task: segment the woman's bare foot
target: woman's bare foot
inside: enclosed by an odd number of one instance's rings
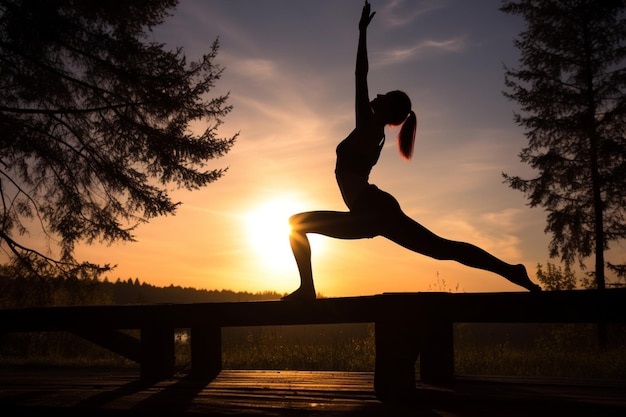
[[[315,290],[307,290],[301,287],[292,293],[281,298],[282,300],[287,301],[312,301],[316,299]]]
[[[507,277],[510,281],[514,283],[523,287],[531,292],[538,292],[542,291],[540,286],[532,282],[528,276],[525,266],[521,264],[513,266],[513,271],[511,275]]]

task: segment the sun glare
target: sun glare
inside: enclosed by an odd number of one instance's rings
[[[301,203],[287,199],[276,199],[263,202],[246,215],[246,225],[248,241],[255,253],[260,257],[264,264],[276,271],[285,271],[290,270],[295,271],[295,263],[289,243],[290,226],[288,221],[290,216],[299,212],[306,210]],[[321,248],[316,235],[309,236],[317,255]]]

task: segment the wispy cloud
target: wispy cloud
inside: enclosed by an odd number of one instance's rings
[[[414,59],[422,58],[430,54],[439,53],[457,53],[463,51],[467,45],[464,37],[456,37],[451,39],[439,40],[428,39],[420,40],[414,44],[406,47],[393,49],[382,53],[380,58],[376,61],[378,65],[383,66],[396,64],[408,61]]]
[[[248,58],[244,59],[239,59],[233,62],[234,64],[230,70],[240,75],[247,77],[253,77],[257,79],[275,79],[278,75],[277,66],[272,60],[257,58]]]
[[[433,11],[441,8],[445,6],[445,2],[441,1],[428,0],[419,2],[402,0],[392,0],[385,5],[381,10],[381,15],[385,16],[387,23],[394,27],[405,26],[411,23],[417,19]]]

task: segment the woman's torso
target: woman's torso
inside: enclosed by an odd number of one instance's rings
[[[369,184],[369,175],[373,166],[377,163],[384,144],[385,138],[383,133],[372,135],[372,132],[365,132],[355,129],[351,134],[338,145],[336,149],[337,156],[336,161],[335,175],[343,198],[348,208],[352,208],[353,204],[359,195]],[[375,138],[376,142],[371,138]]]

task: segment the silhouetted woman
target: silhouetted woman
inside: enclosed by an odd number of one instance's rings
[[[377,162],[385,141],[384,129],[388,125],[401,127],[398,137],[399,154],[406,160],[412,157],[417,122],[408,96],[400,91],[393,91],[369,100],[367,79],[368,67],[366,40],[366,30],[375,13],[370,13],[370,5],[366,0],[359,23],[359,36],[355,74],[356,82],[356,128],[337,146],[335,175],[340,190],[349,212],[323,211],[306,212],[293,215],[290,219],[291,229],[290,241],[300,275],[301,285],[297,290],[283,299],[288,300],[312,300],[316,297],[311,264],[311,248],[306,234],[313,233],[341,239],[356,239],[382,236],[412,251],[440,260],[453,260],[468,266],[493,272],[531,291],[539,291],[540,287],[530,281],[524,266],[508,264],[477,247],[467,243],[448,240],[438,236],[404,214],[395,198],[368,182],[370,171]]]

